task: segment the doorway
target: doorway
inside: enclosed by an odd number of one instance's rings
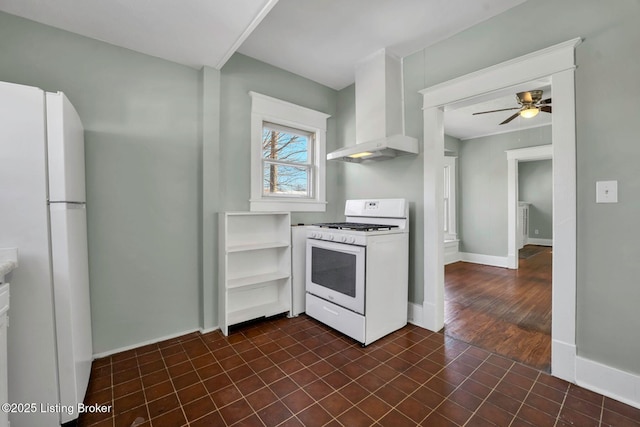
[[[460,205],[458,230],[461,247],[460,262],[448,263],[445,268],[444,305],[444,334],[546,372],[550,372],[551,356],[551,314],[552,252],[550,247],[539,246],[552,243],[552,158],[550,114],[544,121],[518,118],[517,130],[502,133],[503,127],[471,129],[474,119],[469,120],[473,111],[481,110],[483,105],[465,107],[454,112],[445,111],[446,149],[457,154]],[[523,246],[514,244],[516,265],[507,265],[508,226],[518,223],[511,237],[519,237]],[[531,232],[522,220],[516,221],[516,210],[520,219],[525,208],[531,215]],[[507,221],[507,199],[514,199],[513,220]],[[509,149],[505,152],[505,148],[525,146],[532,143],[547,144],[537,147]],[[501,101],[507,107],[512,101],[512,95]],[[468,125],[452,125],[455,120],[464,122]],[[530,234],[532,245],[524,246]],[[447,192],[446,165],[445,167],[445,197]],[[498,114],[499,120],[489,119],[497,125],[502,119]],[[445,232],[447,227],[445,198]]]
[[[443,117],[447,105],[518,85],[545,76],[550,78],[554,89],[553,140],[553,193],[554,241],[552,282],[553,306],[551,374],[569,381],[575,381],[576,243],[576,191],[575,134],[574,49],[582,40],[578,38],[423,90],[424,144],[424,231],[425,257],[424,298],[422,309],[423,327],[437,331],[444,327],[444,312],[443,187],[444,140]]]

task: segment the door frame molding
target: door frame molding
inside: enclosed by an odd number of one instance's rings
[[[434,331],[440,331],[444,325],[444,255],[443,232],[444,222],[442,205],[443,187],[444,127],[443,122],[444,111],[449,105],[543,78],[550,79],[553,89],[552,141],[553,160],[553,237],[554,245],[552,283],[552,356],[551,365],[552,375],[575,383],[576,369],[576,150],[574,71],[575,67],[575,47],[581,43],[582,38],[577,38],[426,88],[419,92],[423,97],[424,137],[423,157],[424,163],[424,296],[421,315],[423,326]]]
[[[518,269],[517,229],[517,213],[519,196],[518,179],[518,174],[519,162],[553,159],[553,146],[550,144],[519,149],[506,150],[507,162],[507,207],[508,229],[508,241],[507,268],[514,269]]]

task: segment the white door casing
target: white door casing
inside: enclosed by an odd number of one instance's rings
[[[424,297],[422,309],[423,326],[436,332],[444,327],[444,264],[443,231],[444,223],[442,203],[444,142],[443,113],[446,106],[456,102],[546,77],[550,78],[553,86],[552,146],[553,154],[553,237],[554,245],[552,283],[552,375],[575,383],[576,350],[575,341],[576,285],[576,170],[575,91],[574,86],[575,48],[583,40],[576,38],[422,90],[424,125]]]

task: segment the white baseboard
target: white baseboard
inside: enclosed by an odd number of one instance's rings
[[[472,253],[460,252],[461,260],[467,262],[492,266],[508,268],[508,258],[506,257],[478,254]]]
[[[552,340],[551,358],[552,374],[553,375],[566,381],[574,383],[576,376],[576,345],[556,340]]]
[[[446,255],[445,253],[444,261],[444,265],[446,265],[461,261],[462,261],[462,259],[460,253],[454,253],[456,254]]]
[[[534,238],[529,237],[528,239],[527,237],[527,244],[537,245],[542,246],[553,246],[553,241],[552,239],[548,239]]]
[[[441,330],[444,326],[444,321],[442,313],[443,306],[441,310],[433,304],[425,301],[421,307],[422,319],[421,324],[415,324],[429,330],[433,332],[437,332]],[[421,305],[415,304],[419,307]]]
[[[454,240],[446,241],[445,239],[444,246],[444,264],[447,265],[461,260],[459,249],[459,240]]]
[[[408,322],[417,326],[424,328],[424,316],[423,309],[422,305],[410,302],[408,304]]]
[[[99,353],[93,354],[93,359],[96,359],[105,357],[122,352],[152,344],[192,333],[192,332],[201,331],[199,327],[181,332],[161,337],[156,338],[131,345]]]
[[[581,357],[576,357],[576,383],[583,387],[624,403],[640,409],[640,376],[627,372]]]
[[[219,326],[213,326],[215,327],[205,328],[199,328],[199,332],[202,334],[206,334],[220,329]]]

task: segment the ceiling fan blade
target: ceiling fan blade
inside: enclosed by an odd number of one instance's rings
[[[520,107],[512,107],[514,108],[509,108],[494,110],[480,112],[472,113],[472,115],[476,115],[489,113],[505,111],[513,110],[518,109],[519,111]]]
[[[505,120],[501,123],[498,125],[503,125],[508,123],[515,119],[515,118],[519,116],[520,112],[517,112]]]
[[[543,100],[539,103],[544,104],[551,104],[552,102],[552,98],[548,98],[548,99]]]
[[[552,113],[552,107],[547,105],[539,107],[541,111],[549,113]]]

